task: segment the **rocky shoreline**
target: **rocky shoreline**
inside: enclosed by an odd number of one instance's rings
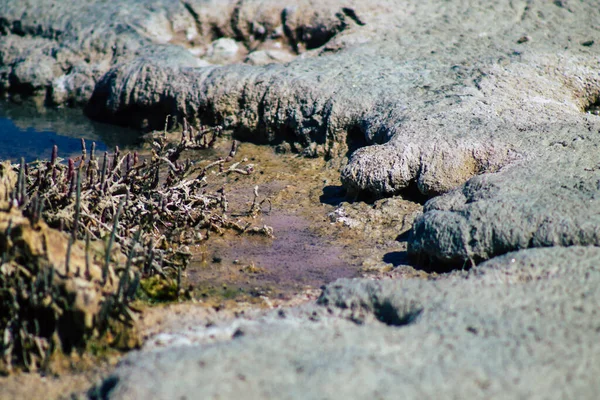
[[[349,199],[403,197],[426,201],[409,234],[400,238],[414,267],[451,272],[436,279],[342,280],[326,285],[318,301],[299,307],[249,314],[196,329],[179,347],[145,348],[126,357],[111,376],[89,393],[97,398],[177,397],[234,398],[549,398],[595,398],[600,396],[598,352],[598,246],[600,242],[600,118],[597,114],[600,91],[600,10],[594,1],[438,1],[378,2],[296,0],[284,6],[274,1],[125,1],[120,3],[0,0],[0,91],[9,97],[34,97],[48,106],[81,106],[90,118],[143,130],[162,129],[167,114],[177,123],[186,120],[227,129],[238,139],[275,146],[279,151],[326,158],[337,166]],[[365,215],[356,215],[354,228],[346,215],[338,211],[331,221],[358,230],[377,223]],[[390,200],[380,213],[391,218],[402,211]],[[208,327],[221,340],[206,340]]]

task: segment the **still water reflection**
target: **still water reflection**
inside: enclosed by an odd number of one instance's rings
[[[80,139],[84,138],[89,146],[93,140],[98,151],[111,150],[117,145],[123,148],[134,147],[139,143],[140,133],[124,128],[106,124],[97,123],[86,118],[81,110],[75,109],[50,109],[39,107],[32,103],[17,104],[6,101],[0,101],[0,160],[10,159],[14,163],[24,156],[27,162],[39,159],[46,159],[50,157],[53,145],[58,145],[60,157],[64,158],[81,153]]]

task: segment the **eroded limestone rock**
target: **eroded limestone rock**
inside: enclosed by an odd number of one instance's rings
[[[510,254],[466,272],[460,272],[436,281],[412,280],[391,281],[341,280],[326,287],[317,304],[295,309],[280,310],[180,331],[179,345],[143,350],[126,357],[111,376],[91,394],[97,398],[123,399],[150,396],[161,399],[182,397],[271,399],[284,398],[393,398],[399,396],[407,399],[434,398],[534,398],[561,397],[594,398],[600,391],[596,358],[600,353],[597,337],[598,322],[595,316],[600,300],[598,292],[600,249],[593,247],[574,247],[525,250]]]
[[[537,1],[530,4],[473,2],[466,4],[440,4],[436,1],[407,3],[402,8],[383,0],[375,4],[299,1],[285,8],[273,2],[246,2],[217,3],[198,1],[183,4],[157,1],[132,13],[133,4],[119,4],[119,12],[104,19],[110,7],[82,2],[67,9],[50,10],[51,2],[24,15],[25,5],[11,3],[0,10],[6,19],[3,29],[12,44],[2,51],[10,75],[24,64],[44,59],[34,51],[21,62],[16,52],[23,40],[43,40],[29,45],[33,50],[47,45],[59,52],[52,70],[62,70],[68,76],[72,64],[88,70],[97,87],[86,110],[97,119],[148,128],[161,128],[167,115],[213,124],[222,123],[241,138],[274,144],[286,139],[303,147],[317,145],[312,152],[337,156],[363,145],[380,144],[354,152],[341,177],[351,191],[367,191],[379,196],[399,193],[414,184],[425,195],[443,194],[481,172],[493,172],[519,158],[539,151],[545,141],[570,140],[570,131],[582,130],[599,122],[580,117],[586,106],[596,100],[600,87],[593,47],[591,30],[598,12],[592,1],[567,4]],[[202,57],[216,43],[235,42],[254,52],[277,45],[302,56],[287,65],[208,67]],[[89,91],[70,97],[69,80],[56,72],[50,85],[55,88],[54,101],[83,101]],[[79,16],[93,12],[96,22]],[[62,22],[53,21],[60,12]]]
[[[425,261],[442,262],[458,265],[486,260],[511,251],[535,247],[600,245],[600,172],[598,167],[600,160],[596,131],[588,132],[561,143],[548,143],[543,154],[504,169],[498,173],[481,175],[473,178],[457,189],[429,201],[424,208],[424,214],[416,218],[409,243],[409,252]],[[583,119],[592,118],[583,115]]]

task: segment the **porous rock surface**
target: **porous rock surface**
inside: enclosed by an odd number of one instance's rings
[[[464,185],[446,194],[430,200],[424,207],[424,214],[416,219],[409,244],[409,251],[417,256],[460,265],[466,261],[479,262],[507,252],[525,248],[538,247],[585,245],[600,246],[600,160],[596,136],[600,133],[596,130],[575,135],[571,141],[548,144],[546,153],[525,162],[510,166],[495,174],[485,174],[472,178]]]
[[[499,257],[468,272],[457,273],[437,281],[412,280],[396,281],[341,280],[327,286],[317,304],[214,324],[209,328],[182,331],[178,346],[149,348],[129,355],[120,364],[114,374],[92,393],[96,398],[127,399],[152,397],[157,399],[186,398],[308,399],[435,398],[439,399],[596,398],[600,395],[598,378],[600,353],[598,309],[600,305],[600,292],[596,289],[600,281],[600,249],[593,247],[526,249]]]

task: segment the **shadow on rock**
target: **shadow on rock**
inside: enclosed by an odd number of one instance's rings
[[[383,261],[388,264],[390,263],[395,267],[399,266],[400,265],[405,265],[410,263],[410,258],[408,255],[406,251],[396,251],[387,253],[383,256]]]
[[[343,202],[348,200],[346,196],[346,189],[342,186],[338,186],[331,185],[323,187],[323,194],[319,198],[320,202],[326,204],[336,206]]]

